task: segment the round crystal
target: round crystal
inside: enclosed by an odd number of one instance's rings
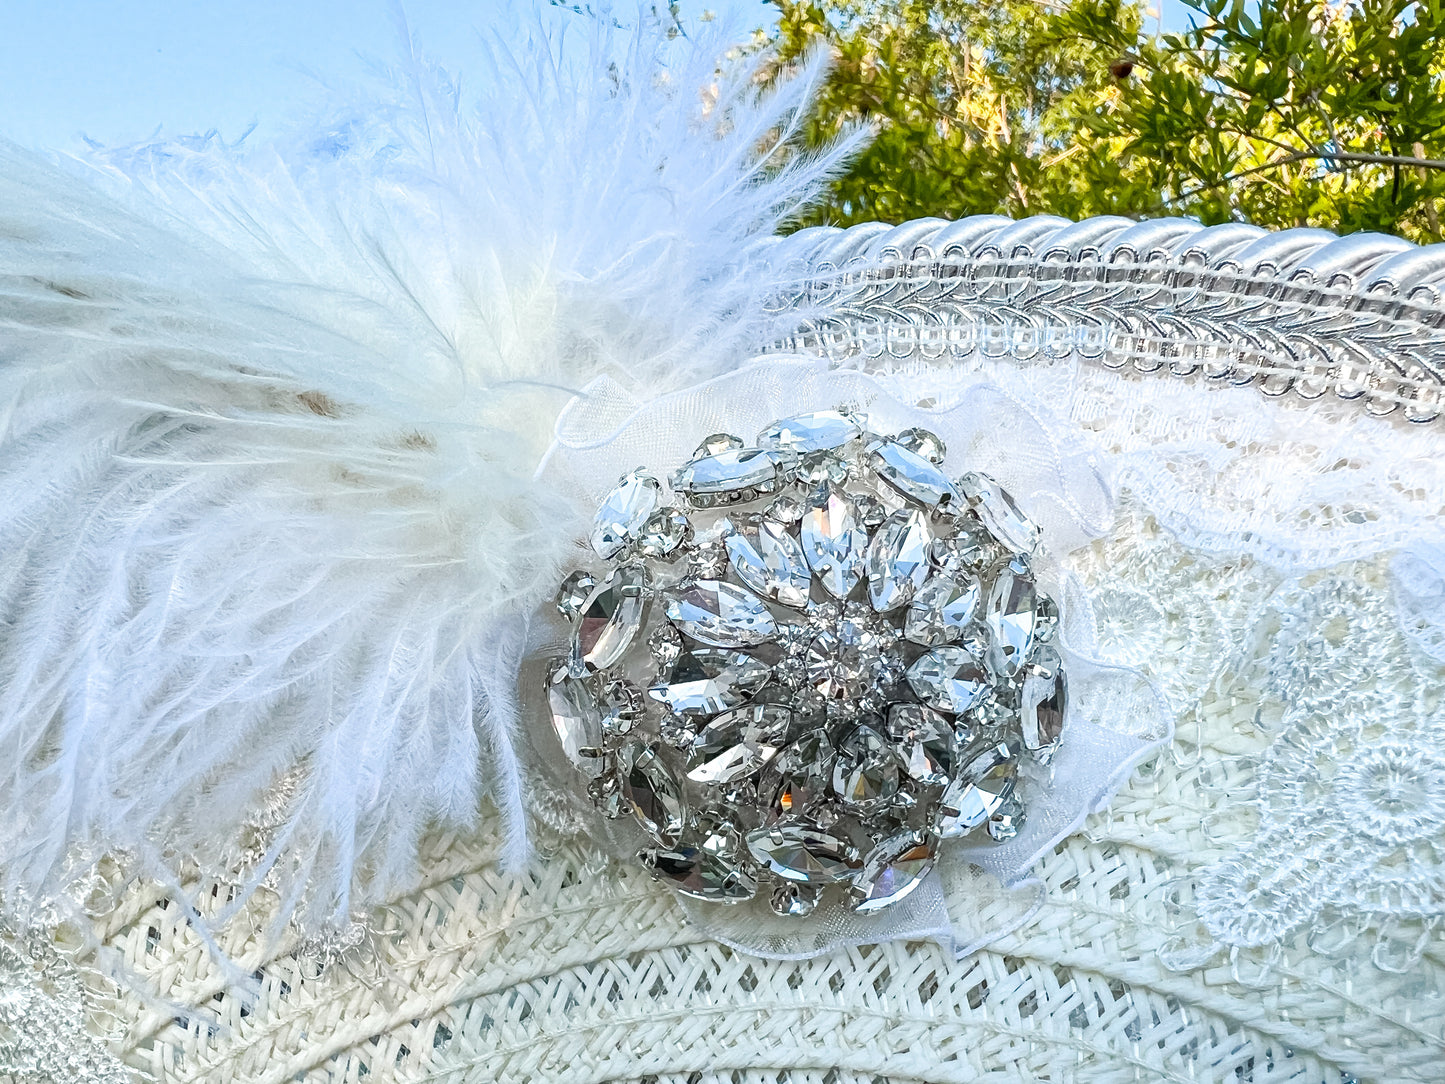
[[[558,591],[556,598],[556,606],[559,613],[571,620],[576,620],[596,584],[596,579],[590,572],[579,570],[570,574],[563,582]]]
[[[848,463],[830,451],[819,450],[803,453],[794,472],[798,480],[809,485],[840,485],[848,480],[849,472]]]
[[[851,495],[858,521],[868,530],[874,530],[881,526],[888,516],[889,512],[888,506],[877,497],[870,494],[860,493],[855,493]]]
[[[793,524],[800,520],[806,509],[802,501],[797,497],[790,494],[783,494],[774,499],[764,510],[764,518],[783,525]]]
[[[661,509],[652,514],[641,528],[637,541],[639,553],[647,557],[661,557],[669,555],[684,541],[690,525],[687,516],[678,510]]]
[[[921,456],[936,465],[942,464],[946,456],[946,449],[943,440],[931,431],[920,428],[909,428],[899,432],[893,439],[899,445]]]
[[[789,881],[785,881],[776,886],[770,899],[770,904],[774,912],[780,915],[800,917],[812,914],[817,906],[822,894],[820,886]]]
[[[724,452],[745,447],[744,441],[740,438],[731,434],[723,433],[716,433],[705,438],[699,445],[695,451],[695,457],[712,456]]]

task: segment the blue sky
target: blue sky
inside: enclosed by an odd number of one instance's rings
[[[0,0],[0,135],[35,148],[76,149],[84,135],[109,144],[147,138],[159,128],[174,136],[215,129],[231,139],[256,122],[262,131],[317,94],[315,77],[340,80],[362,69],[358,54],[383,57],[393,54],[397,37],[391,0]],[[534,0],[404,0],[409,23],[427,51],[466,73],[467,44],[508,12],[527,11]],[[763,25],[772,9],[759,0],[688,0],[683,11],[696,13],[709,8],[753,26]],[[634,10],[633,0],[626,0],[617,10]]]
[[[263,133],[317,94],[316,77],[342,81],[362,68],[358,55],[390,56],[397,40],[391,0],[0,0],[0,135],[35,148],[77,149],[84,135],[108,144],[148,138],[159,128],[174,136],[218,129],[225,138],[235,138],[255,122]],[[466,76],[468,44],[485,28],[542,0],[404,0],[408,20],[426,50]],[[773,9],[761,0],[684,0],[683,12],[694,15],[710,8],[746,30],[770,21]],[[1181,0],[1164,0],[1167,23],[1177,8]],[[634,0],[617,0],[617,10],[634,10]]]

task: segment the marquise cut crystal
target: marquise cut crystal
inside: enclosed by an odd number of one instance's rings
[[[722,819],[702,814],[686,828],[682,841],[672,848],[643,850],[638,857],[657,878],[668,881],[680,893],[698,899],[726,903],[739,903],[752,898],[757,892],[758,878],[743,865],[743,841],[737,829]]]
[[[831,834],[820,826],[801,821],[792,823],[782,823],[753,831],[747,836],[747,845],[754,859],[775,875],[789,881],[810,882],[834,882],[845,879],[859,865],[856,851],[845,838]]]
[[[646,573],[639,564],[618,567],[600,583],[596,584],[579,610],[574,629],[571,658],[574,676],[607,668],[618,662],[626,654],[642,627],[647,610]]]
[[[808,564],[826,591],[836,598],[845,598],[862,579],[867,548],[867,535],[858,522],[853,504],[840,490],[829,488],[805,513],[802,520],[801,543]]]
[[[1025,567],[1016,560],[996,569],[985,607],[987,628],[990,634],[988,661],[993,671],[1001,677],[1011,677],[1017,673],[1033,646],[1037,613],[1037,591],[1033,580]]]
[[[600,560],[569,575],[557,595],[556,610],[572,627],[569,651],[546,666],[544,736],[610,827],[609,846],[631,837],[639,863],[679,893],[712,903],[768,907],[781,916],[881,911],[909,897],[929,877],[942,840],[963,835],[984,844],[1016,837],[1029,811],[1019,779],[1047,779],[1065,732],[1068,686],[1056,637],[1059,609],[1035,581],[1038,532],[996,482],[974,473],[949,482],[944,440],[925,429],[865,435],[865,418],[822,409],[767,425],[752,448],[730,433],[711,434],[673,475],[671,494],[644,468],[625,476],[600,507],[589,541]]]
[[[739,578],[761,596],[794,608],[806,607],[811,586],[811,575],[800,544],[781,523],[765,520],[756,528],[735,529],[724,538],[732,566]]]
[[[785,706],[771,704],[757,704],[726,712],[712,719],[697,735],[688,751],[688,779],[705,784],[723,784],[753,774],[774,757],[788,739],[794,713]]]
[[[563,751],[569,762],[589,776],[599,776],[604,769],[602,718],[601,709],[595,697],[584,682],[566,676],[565,668],[560,668],[548,686],[548,700],[552,723]]]
[[[875,536],[869,548],[866,560],[870,602],[878,612],[889,612],[910,602],[929,574],[928,553],[932,535],[926,517],[915,509],[895,512],[883,525]]]
[[[837,411],[819,411],[799,415],[773,423],[759,434],[757,443],[763,448],[792,450],[799,453],[838,449],[861,436],[861,428],[853,419]]]
[[[959,478],[958,487],[972,509],[992,535],[1016,552],[1026,554],[1032,553],[1037,546],[1040,534],[1039,528],[1020,511],[1009,494],[993,480],[972,471]]]
[[[657,747],[633,744],[624,748],[619,756],[623,798],[629,804],[636,819],[645,831],[664,844],[677,842],[683,827],[684,808],[681,787],[664,762]]]
[[[777,463],[773,453],[763,449],[740,449],[725,450],[693,460],[676,471],[672,481],[673,487],[680,493],[691,496],[703,496],[732,493],[763,485],[774,480],[777,473]]]
[[[869,445],[867,452],[870,464],[880,477],[901,494],[930,508],[949,508],[961,502],[958,491],[938,467],[922,455],[892,441],[878,441]]]
[[[762,601],[748,591],[719,580],[698,580],[669,594],[666,605],[667,616],[684,635],[707,645],[732,648],[755,645],[771,639],[776,632],[775,619]]]
[[[771,675],[771,668],[763,661],[738,651],[699,648],[681,654],[672,665],[665,680],[651,686],[648,694],[678,715],[710,715],[741,706],[766,684]]]
[[[1066,681],[1058,654],[1050,647],[1039,651],[1034,661],[1026,669],[1020,695],[1020,717],[1022,737],[1026,748],[1036,750],[1052,748],[1058,742],[1062,732],[1067,702]]]
[[[621,553],[634,542],[643,527],[659,505],[662,492],[660,483],[652,474],[636,469],[625,476],[603,502],[595,516],[590,541],[595,552],[602,560],[610,560]]]

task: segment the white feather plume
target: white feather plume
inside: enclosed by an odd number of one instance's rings
[[[186,862],[214,870],[244,863],[310,925],[335,921],[409,883],[417,837],[430,825],[469,825],[486,793],[513,819],[514,857],[524,845],[513,746],[514,682],[526,616],[549,592],[585,513],[532,480],[558,410],[572,392],[601,374],[648,395],[711,377],[738,363],[769,334],[761,300],[771,287],[752,252],[852,148],[777,166],[768,149],[789,144],[819,67],[763,96],[720,38],[666,43],[655,27],[628,34],[595,20],[575,42],[537,36],[521,51],[493,50],[472,98],[415,54],[347,107],[269,147],[164,142],[99,154],[86,174],[0,145],[0,893],[12,901],[59,896],[103,852],[128,852],[140,872],[173,880]]]

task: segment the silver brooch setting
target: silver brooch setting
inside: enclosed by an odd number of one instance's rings
[[[959,836],[1001,842],[1015,837],[1027,815],[1022,766],[1046,768],[1062,734],[1068,684],[1054,639],[1060,612],[1033,574],[1041,533],[996,481],[977,472],[949,477],[943,440],[924,429],[872,433],[865,416],[828,409],[775,421],[748,443],[730,433],[708,436],[691,459],[666,478],[642,468],[628,473],[600,504],[589,539],[597,567],[574,572],[561,584],[556,605],[571,627],[569,648],[546,665],[546,709],[560,749],[601,817],[631,820],[640,834],[639,862],[686,896],[727,904],[765,897],[779,915],[806,916],[831,893],[857,913],[877,912],[909,896],[932,869],[943,841]]]

